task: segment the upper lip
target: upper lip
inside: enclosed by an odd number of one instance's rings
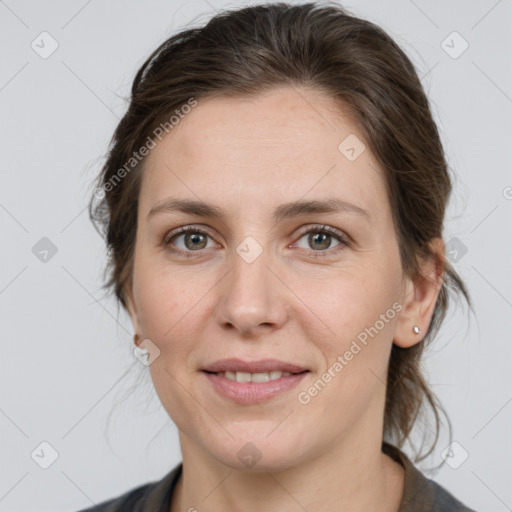
[[[222,372],[226,371],[254,373],[276,371],[280,371],[294,373],[300,373],[307,370],[307,369],[298,365],[275,359],[264,359],[256,361],[246,361],[235,358],[217,360],[202,369],[209,372]]]

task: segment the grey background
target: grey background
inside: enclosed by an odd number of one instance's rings
[[[132,394],[136,377],[146,370],[132,355],[132,328],[128,317],[100,290],[105,253],[104,244],[88,220],[86,204],[110,137],[126,106],[121,97],[126,96],[136,71],[154,48],[185,25],[202,25],[216,10],[248,3],[207,0],[167,1],[0,1],[0,125],[1,155],[0,222],[1,228],[0,305],[2,332],[2,356],[0,360],[0,511],[68,511],[86,507],[162,476],[181,459],[176,430],[151,389],[140,383]],[[512,183],[510,146],[512,131],[512,75],[510,61],[512,42],[512,1],[463,1],[361,0],[343,3],[357,15],[375,22],[389,32],[415,62],[432,103],[456,182],[446,222],[445,241],[451,241],[456,269],[466,281],[475,304],[476,320],[463,308],[453,308],[442,333],[425,357],[425,368],[433,388],[448,411],[454,427],[454,438],[469,456],[461,463],[464,453],[456,450],[451,462],[432,477],[470,507],[487,512],[512,511],[512,378],[511,374],[512,288],[511,257]],[[58,49],[44,60],[30,44],[40,44],[43,30],[58,42]],[[36,255],[42,237],[48,237],[58,250],[43,263]],[[31,458],[49,459],[50,450],[41,443],[49,442],[59,457],[45,470]],[[457,31],[470,46],[455,59],[462,46],[451,32]],[[429,465],[439,464],[444,446],[441,442]],[[110,425],[107,416],[117,401]]]

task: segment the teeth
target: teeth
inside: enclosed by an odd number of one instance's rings
[[[275,371],[267,372],[250,373],[246,372],[235,372],[227,371],[225,372],[217,372],[217,375],[225,378],[232,381],[243,382],[267,382],[270,380],[274,380],[292,375],[292,373],[290,372]]]
[[[242,372],[236,372],[236,381],[239,382],[251,382],[251,375],[250,373]]]
[[[268,382],[270,379],[269,373],[265,373],[263,372],[261,373],[255,373],[251,375],[251,381],[254,382]]]

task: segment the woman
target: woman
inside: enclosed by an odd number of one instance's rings
[[[91,219],[103,227],[110,252],[108,283],[132,319],[137,356],[148,366],[158,397],[178,428],[183,461],[158,482],[147,484],[100,505],[104,511],[228,511],[232,510],[470,511],[437,482],[427,480],[400,449],[426,404],[431,407],[438,429],[440,406],[420,372],[420,355],[438,330],[447,310],[449,288],[470,299],[464,284],[444,256],[443,221],[451,186],[442,145],[423,88],[409,59],[383,30],[337,6],[295,5],[280,3],[225,12],[214,17],[205,27],[186,30],[170,38],[150,56],[134,78],[130,107],[116,129],[95,197],[91,204]]]

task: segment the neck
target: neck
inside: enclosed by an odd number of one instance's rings
[[[397,512],[403,496],[404,468],[381,451],[382,438],[374,438],[370,443],[366,435],[356,439],[347,439],[327,448],[324,452],[286,469],[273,472],[251,472],[234,470],[207,455],[180,431],[180,440],[183,456],[183,472],[173,494],[171,512],[207,509],[212,512],[223,512],[227,510],[243,510],[247,512],[259,512],[263,509],[269,512],[294,512],[304,510],[314,510],[319,512],[335,510]]]

